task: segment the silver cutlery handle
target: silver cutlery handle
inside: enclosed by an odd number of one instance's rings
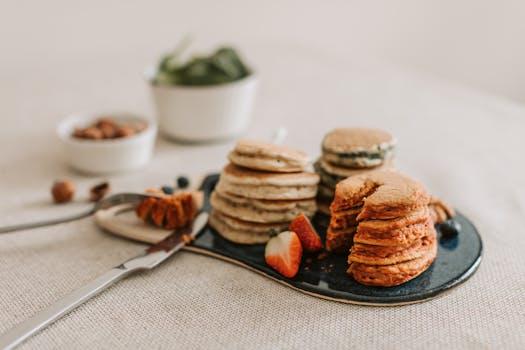
[[[0,234],[3,233],[11,232],[39,227],[48,226],[66,222],[68,222],[84,218],[94,214],[95,210],[93,209],[89,209],[91,210],[61,218],[35,222],[15,225],[10,226],[0,227]]]
[[[133,271],[125,268],[113,268],[87,284],[39,312],[29,319],[16,326],[4,334],[0,335],[0,349],[11,349],[18,345],[26,339],[37,332],[58,319],[76,307],[107,288]]]

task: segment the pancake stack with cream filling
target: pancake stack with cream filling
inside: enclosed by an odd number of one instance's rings
[[[322,142],[322,156],[314,165],[315,170],[320,176],[319,192],[317,197],[318,209],[323,214],[330,215],[329,206],[334,196],[335,188],[338,182],[350,176],[361,174],[380,169],[384,170],[393,169],[392,159],[393,159],[396,142],[392,135],[384,131],[371,129],[357,128],[340,128],[329,132],[324,138]]]
[[[383,286],[395,286],[406,282],[416,277],[427,269],[435,259],[437,252],[436,232],[431,214],[428,207],[430,197],[420,183],[408,177],[393,171],[375,171],[370,173],[350,177],[338,183],[333,201],[330,207],[331,213],[330,224],[327,231],[326,244],[327,250],[335,252],[350,252],[348,259],[349,267],[347,271],[358,282],[366,285]]]
[[[316,210],[316,197],[319,176],[315,173],[305,171],[309,163],[309,157],[304,153],[290,148],[257,141],[242,140],[238,142],[235,148],[228,156],[230,163],[225,166],[215,189],[210,198],[212,209],[209,221],[210,225],[223,237],[233,242],[241,244],[256,244],[268,242],[272,231],[279,232],[287,230],[290,223],[298,214],[303,213],[309,217],[313,216]]]

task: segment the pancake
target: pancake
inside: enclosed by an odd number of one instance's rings
[[[333,130],[326,135],[322,142],[322,148],[323,158],[330,163],[344,167],[363,168],[374,167],[380,165],[389,159],[393,159],[394,150],[396,142],[390,133],[380,130],[360,128],[342,128]]]
[[[424,222],[401,227],[374,231],[363,225],[368,221],[361,222],[358,227],[354,239],[354,243],[368,244],[373,245],[386,247],[391,246],[395,246],[404,247],[409,246],[412,242],[430,234],[435,231],[434,224],[429,216]]]
[[[290,148],[261,141],[245,140],[239,140],[233,151],[229,154],[228,159],[236,165],[252,169],[276,172],[300,172],[305,171],[310,159],[306,153]]]
[[[259,244],[266,243],[270,238],[271,231],[280,232],[288,229],[289,223],[271,224],[252,223],[250,222],[238,220],[227,216],[214,209],[211,212],[209,218],[209,224],[223,237],[232,242],[242,244]]]
[[[341,181],[336,187],[334,200],[331,205],[331,212],[337,212],[342,211],[361,205],[364,207],[357,218],[357,221],[371,219],[390,219],[407,215],[423,206],[427,206],[430,199],[423,186],[418,182],[409,177],[393,171],[375,171],[368,174],[353,176]]]
[[[435,240],[427,248],[425,254],[418,258],[396,264],[388,265],[372,265],[354,262],[351,263],[347,271],[348,274],[352,275],[357,282],[365,285],[389,287],[399,285],[413,279],[422,273],[431,265],[435,258],[437,253],[437,241]]]
[[[347,177],[331,174],[325,171],[321,166],[320,161],[316,161],[313,165],[315,172],[319,174],[320,178],[320,182],[326,186],[326,187],[334,189],[338,183],[339,182],[345,179]]]
[[[327,167],[330,167],[330,171],[326,169],[323,165],[328,163],[320,159],[313,164],[315,172],[319,174],[320,178],[320,184],[321,184],[328,188],[335,189],[336,185],[341,181],[351,176],[358,175],[366,174],[378,170],[390,170],[395,171],[394,167],[393,162],[389,161],[384,164],[374,168],[366,168],[358,169],[342,168],[331,165]]]
[[[326,235],[325,247],[328,252],[343,253],[348,254],[353,241],[353,237],[357,227],[349,227],[344,229],[338,230],[334,230],[330,225],[327,230]]]
[[[282,210],[291,210],[299,206],[301,207],[306,206],[312,203],[313,199],[299,200],[274,200],[256,199],[243,197],[228,193],[216,188],[215,190],[220,196],[229,200],[240,204],[249,205],[261,210],[277,211]]]
[[[310,172],[290,173],[273,173],[260,171],[239,167],[231,163],[224,167],[221,173],[221,179],[227,180],[229,183],[241,185],[252,185],[256,186],[261,185],[269,185],[282,187],[295,186],[316,186],[319,182],[319,176],[315,173]]]
[[[333,197],[326,194],[326,192],[322,187],[318,187],[318,192],[316,197],[317,205],[317,210],[327,216],[330,216],[330,205],[333,199]]]
[[[265,199],[269,200],[273,199],[280,200],[298,200],[314,198],[317,192],[317,187],[315,186],[280,187],[276,186],[250,185],[240,185],[232,184],[222,180],[217,183],[217,188],[221,191],[227,192],[235,195],[257,199]]]
[[[314,198],[317,192],[317,184],[319,181],[319,176],[314,173],[305,172],[297,173],[271,173],[246,169],[234,165],[230,163],[225,167],[221,173],[220,179],[217,185],[217,190],[243,197],[257,199],[276,199],[281,200]]]
[[[313,216],[316,210],[316,203],[314,199],[301,200],[297,201],[275,201],[279,203],[271,205],[270,201],[255,200],[218,192],[214,191],[211,195],[210,199],[211,207],[231,217],[246,221],[262,223],[275,223],[290,222],[298,215],[302,213],[309,217]],[[267,207],[275,207],[271,209]]]
[[[324,198],[330,199],[330,203],[333,198],[335,194],[335,190],[334,188],[327,185],[322,182],[318,185],[318,196],[320,196]]]
[[[355,207],[357,208],[352,208],[342,212],[332,213],[331,215],[330,226],[335,230],[339,230],[344,229],[348,227],[353,227],[357,226],[357,217],[362,209],[361,207]]]
[[[322,158],[318,160],[321,169],[325,173],[334,177],[345,178],[356,175],[368,173],[375,170],[395,170],[394,164],[392,160],[387,160],[378,166],[369,168],[359,168],[361,169],[343,167],[333,164]]]
[[[366,232],[372,234],[376,234],[387,233],[393,230],[400,229],[411,225],[425,223],[429,220],[430,215],[428,207],[424,206],[404,216],[398,217],[393,219],[379,220],[366,220],[360,222],[360,232]]]
[[[350,254],[348,258],[348,263],[354,262],[372,265],[391,265],[419,258],[424,255],[432,244],[435,244],[436,236],[435,230],[428,235],[414,241],[410,245],[405,247],[401,246],[382,246],[358,243],[354,243],[350,250]]]

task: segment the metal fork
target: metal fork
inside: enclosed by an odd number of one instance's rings
[[[11,232],[39,227],[47,226],[78,220],[92,215],[100,209],[106,209],[120,204],[129,203],[138,203],[144,199],[150,197],[161,198],[162,196],[152,194],[130,193],[119,193],[107,197],[97,202],[92,208],[87,211],[65,217],[16,225],[0,227],[0,234],[3,233]]]

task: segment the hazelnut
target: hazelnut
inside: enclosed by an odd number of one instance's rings
[[[115,127],[117,126],[114,121],[109,118],[101,118],[97,120],[94,126],[98,128],[101,128],[107,126]]]
[[[93,124],[84,128],[76,128],[72,134],[72,137],[95,140],[106,139],[111,139],[131,136],[144,130],[147,128],[147,123],[142,121],[132,122],[126,125],[120,125],[111,119],[109,118],[100,118]]]
[[[94,139],[101,139],[103,138],[103,134],[101,130],[95,127],[88,127],[83,130],[83,133],[85,138]]]
[[[108,139],[115,138],[115,137],[117,133],[117,126],[108,124],[104,124],[100,126],[99,125],[99,130],[102,132],[103,138]]]
[[[56,203],[64,203],[70,201],[73,197],[75,191],[73,182],[68,179],[59,181],[55,181],[51,191],[53,198]]]
[[[80,138],[85,138],[84,131],[84,129],[80,128],[76,128],[73,133],[73,137]]]
[[[116,135],[116,137],[128,137],[133,135],[137,132],[134,131],[136,130],[131,127],[127,126],[122,126],[118,128]]]
[[[101,118],[96,122],[95,127],[99,129],[102,133],[103,137],[104,138],[108,139],[115,138],[117,132],[118,126],[115,122],[108,118]]]
[[[90,200],[95,202],[98,201],[108,194],[110,190],[110,185],[108,181],[106,181],[92,187],[90,190]]]

